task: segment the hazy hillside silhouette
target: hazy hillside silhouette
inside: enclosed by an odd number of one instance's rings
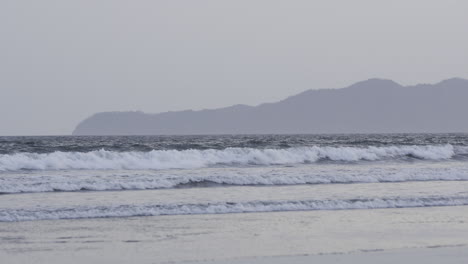
[[[468,79],[452,78],[433,85],[425,84],[410,86],[402,86],[390,80],[374,79],[363,81],[342,89],[309,90],[275,103],[266,103],[255,107],[242,105],[210,110],[169,112],[156,114],[148,114],[141,112],[108,112],[98,113],[82,121],[73,132],[74,135],[146,135],[169,134],[263,134],[286,133],[378,133],[423,132],[433,133],[444,132],[468,132]]]

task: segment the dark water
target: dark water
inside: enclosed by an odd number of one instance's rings
[[[57,151],[66,152],[86,152],[104,149],[104,150],[121,152],[132,151],[147,152],[153,150],[181,150],[194,149],[201,150],[212,149],[221,150],[227,148],[257,148],[261,149],[272,148],[285,148],[318,146],[349,147],[389,146],[394,145],[439,145],[450,144],[456,146],[468,146],[468,134],[354,134],[352,135],[218,135],[196,136],[52,136],[30,137],[0,137],[0,154],[8,154],[24,152],[35,153],[49,153]]]

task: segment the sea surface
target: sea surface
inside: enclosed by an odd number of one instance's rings
[[[169,215],[192,215],[292,211],[332,210],[451,206],[468,205],[468,134],[376,134],[372,135],[233,135],[211,136],[102,136],[0,137],[0,222],[38,221],[42,220],[112,218]]]

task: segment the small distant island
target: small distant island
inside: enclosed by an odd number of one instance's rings
[[[468,79],[453,78],[434,84],[421,84],[413,86],[403,86],[391,80],[379,79],[369,79],[341,89],[331,89],[309,90],[275,103],[267,103],[256,106],[236,105],[224,108],[196,111],[191,110],[150,114],[139,112],[107,112],[97,113],[81,122],[73,132],[73,135],[172,135],[195,134],[261,134],[354,133],[435,133],[468,132]]]

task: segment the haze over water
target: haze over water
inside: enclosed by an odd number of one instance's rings
[[[11,264],[157,263],[256,264],[357,263],[468,264],[468,71],[468,1],[448,0],[374,1],[306,0],[280,1],[270,0],[228,1],[208,0],[186,1],[111,0],[89,1],[0,1],[0,262]]]

